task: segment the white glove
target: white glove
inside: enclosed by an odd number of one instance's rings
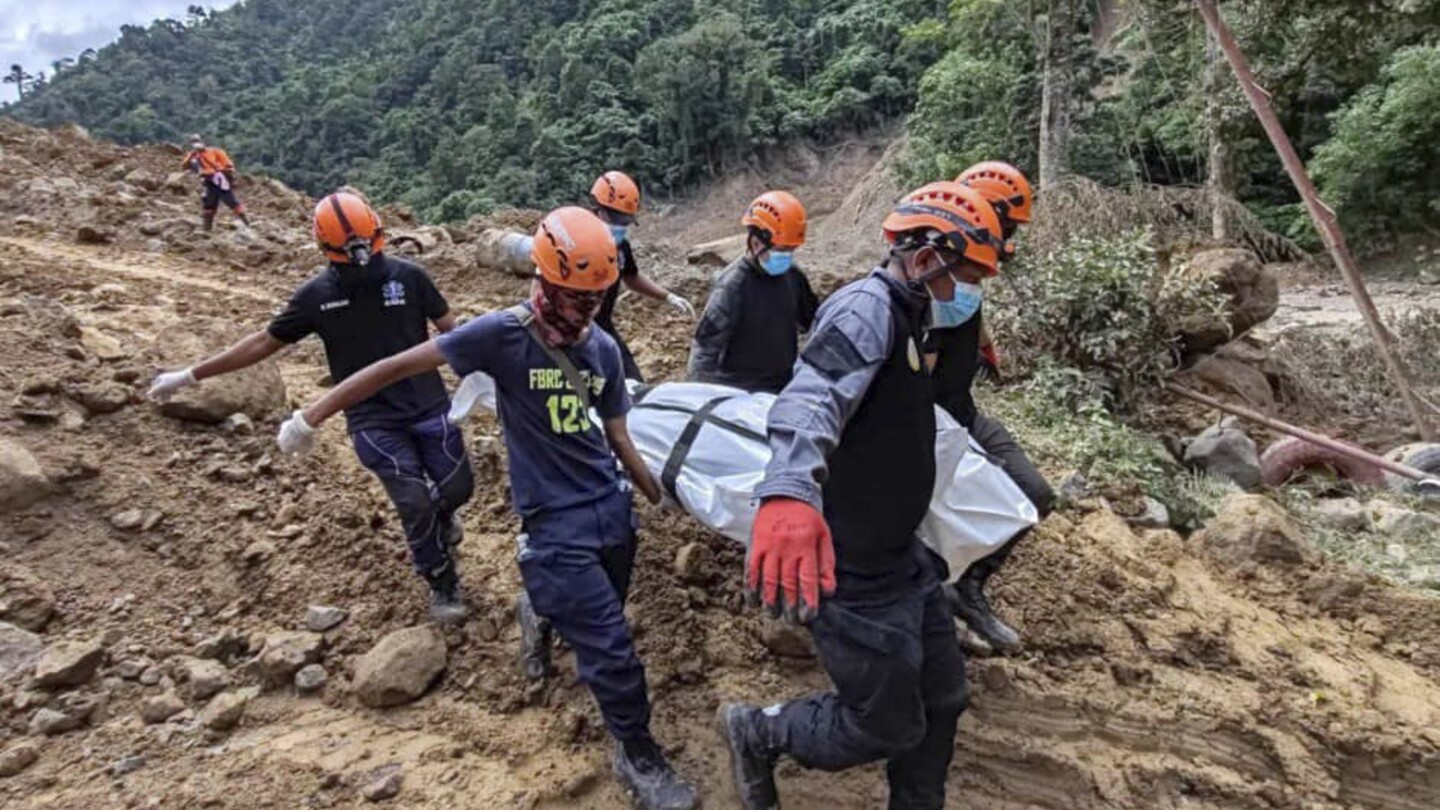
[[[161,373],[154,380],[146,396],[155,403],[166,403],[176,392],[183,388],[196,385],[198,381],[195,377],[191,367],[180,371]]]
[[[677,310],[682,314],[693,320],[697,315],[693,306],[686,298],[674,293],[669,293],[666,298],[666,302]]]
[[[465,421],[488,394],[493,403],[494,381],[483,372],[473,372],[462,379],[452,398],[452,404],[447,416],[448,421],[455,426]]]
[[[295,456],[307,454],[314,446],[314,428],[308,424],[304,418],[302,410],[297,410],[282,424],[277,438],[277,442],[282,453]]]

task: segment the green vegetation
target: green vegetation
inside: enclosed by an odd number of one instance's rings
[[[629,170],[651,191],[678,188],[737,167],[771,144],[798,138],[825,140],[896,117],[910,108],[920,73],[940,54],[936,47],[902,41],[902,30],[938,11],[933,0],[720,0],[703,4],[668,0],[359,0],[340,5],[320,0],[248,0],[227,11],[124,28],[118,41],[64,69],[8,112],[28,122],[46,125],[75,121],[104,137],[130,142],[180,139],[196,130],[222,144],[250,171],[268,171],[309,192],[324,192],[345,182],[361,185],[378,199],[406,201],[430,217],[457,219],[501,205],[538,207],[576,199],[601,167]]]

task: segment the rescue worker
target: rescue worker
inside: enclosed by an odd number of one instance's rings
[[[972,393],[972,386],[986,364],[998,369],[999,358],[984,329],[982,281],[996,273],[972,268],[956,271],[957,293],[950,301],[932,301],[931,327],[924,343],[934,378],[937,403],[958,420],[1035,505],[1041,520],[1053,510],[1056,494],[1004,424],[977,409]],[[951,605],[957,617],[996,651],[1013,651],[1021,641],[1017,632],[995,614],[983,589],[1027,532],[1023,532],[996,551],[971,565],[950,588]],[[970,167],[956,181],[975,189],[991,203],[997,215],[1005,243],[1002,261],[1014,254],[1010,241],[1020,225],[1032,220],[1033,189],[1021,172],[1006,163],[989,162]]]
[[[746,253],[722,271],[707,303],[692,344],[688,373],[689,380],[732,386],[751,392],[777,393],[790,381],[798,350],[798,336],[812,327],[819,302],[805,274],[794,263],[794,253],[805,243],[807,216],[801,201],[786,191],[769,191],[752,201],[741,220],[747,231]]]
[[[594,322],[613,337],[622,355],[626,378],[643,382],[643,377],[626,342],[620,335],[613,321],[615,307],[621,292],[621,286],[652,299],[666,302],[680,313],[693,320],[696,314],[694,307],[687,299],[668,290],[640,274],[629,239],[629,232],[640,210],[641,197],[638,185],[627,175],[618,171],[608,171],[596,180],[590,191],[594,212],[608,227],[618,247],[620,281],[608,290]]]
[[[796,366],[795,377],[778,396],[769,414],[768,433],[772,457],[755,495],[761,499],[747,560],[747,587],[753,601],[762,601],[770,612],[809,623],[820,659],[835,689],[762,709],[736,704],[721,706],[718,718],[741,803],[748,810],[779,807],[773,769],[782,753],[808,768],[836,771],[879,760],[887,761],[890,808],[942,808],[958,719],[968,702],[964,655],[933,558],[915,534],[927,511],[936,476],[934,388],[919,351],[931,300],[951,301],[959,272],[990,272],[997,260],[1001,232],[994,211],[977,192],[953,182],[924,187],[904,198],[882,222],[890,253],[880,267],[834,294],[819,311],[819,321]]]
[[[618,280],[617,249],[606,225],[588,210],[569,206],[548,213],[535,234],[531,257],[538,270],[528,301],[511,309],[485,314],[450,332],[363,369],[283,424],[278,439],[283,452],[304,452],[312,442],[314,430],[333,414],[399,381],[432,374],[446,363],[462,378],[479,371],[493,377],[499,416],[503,422],[512,499],[523,525],[518,560],[524,587],[535,610],[548,621],[575,652],[580,680],[591,690],[616,744],[613,763],[616,776],[645,809],[685,810],[696,805],[696,793],[669,765],[650,733],[650,707],[644,671],[636,653],[622,607],[636,553],[636,526],[630,485],[617,469],[617,458],[632,482],[654,504],[662,493],[630,440],[625,418],[630,406],[619,348],[605,330],[589,328],[607,290]],[[591,406],[601,421],[591,421]]]
[[[454,330],[457,321],[446,300],[422,266],[385,254],[385,235],[379,216],[359,196],[339,192],[320,200],[313,213],[314,236],[329,263],[295,292],[286,307],[268,325],[217,355],[184,370],[158,375],[148,396],[162,402],[184,387],[253,365],[309,335],[317,334],[323,344],[331,376],[338,383],[373,363],[428,341],[430,324],[441,334]],[[431,617],[440,622],[462,621],[466,615],[452,549],[463,534],[457,511],[472,496],[473,476],[462,432],[446,420],[449,402],[441,376],[432,372],[380,388],[348,405],[345,413],[351,439],[359,461],[379,478],[400,517],[415,568],[431,589]]]
[[[251,226],[244,205],[237,197],[234,189],[235,165],[226,151],[217,147],[207,147],[199,134],[191,134],[190,139],[190,151],[181,163],[185,170],[194,172],[200,176],[202,183],[202,206],[203,228],[206,233],[211,231],[219,203],[223,202],[246,227]]]

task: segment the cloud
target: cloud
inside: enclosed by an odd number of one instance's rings
[[[10,64],[21,64],[31,73],[50,72],[52,63],[64,57],[73,58],[88,47],[98,49],[117,38],[121,26],[127,24],[146,25],[153,20],[168,17],[183,19],[188,5],[197,4],[194,0],[65,0],[0,0],[0,71],[7,71]],[[231,6],[236,0],[202,0],[198,4],[217,9]],[[7,85],[0,98],[13,98],[13,89]]]

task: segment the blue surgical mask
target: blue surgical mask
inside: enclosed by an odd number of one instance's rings
[[[608,227],[613,239],[617,245],[624,243],[628,240],[629,225],[625,225],[609,224]]]
[[[793,265],[793,251],[780,251],[772,249],[761,263],[764,270],[771,276],[780,276],[789,271]]]
[[[941,329],[958,326],[969,321],[979,309],[983,298],[983,290],[979,285],[960,282],[956,282],[954,296],[950,301],[931,300],[931,328]]]

